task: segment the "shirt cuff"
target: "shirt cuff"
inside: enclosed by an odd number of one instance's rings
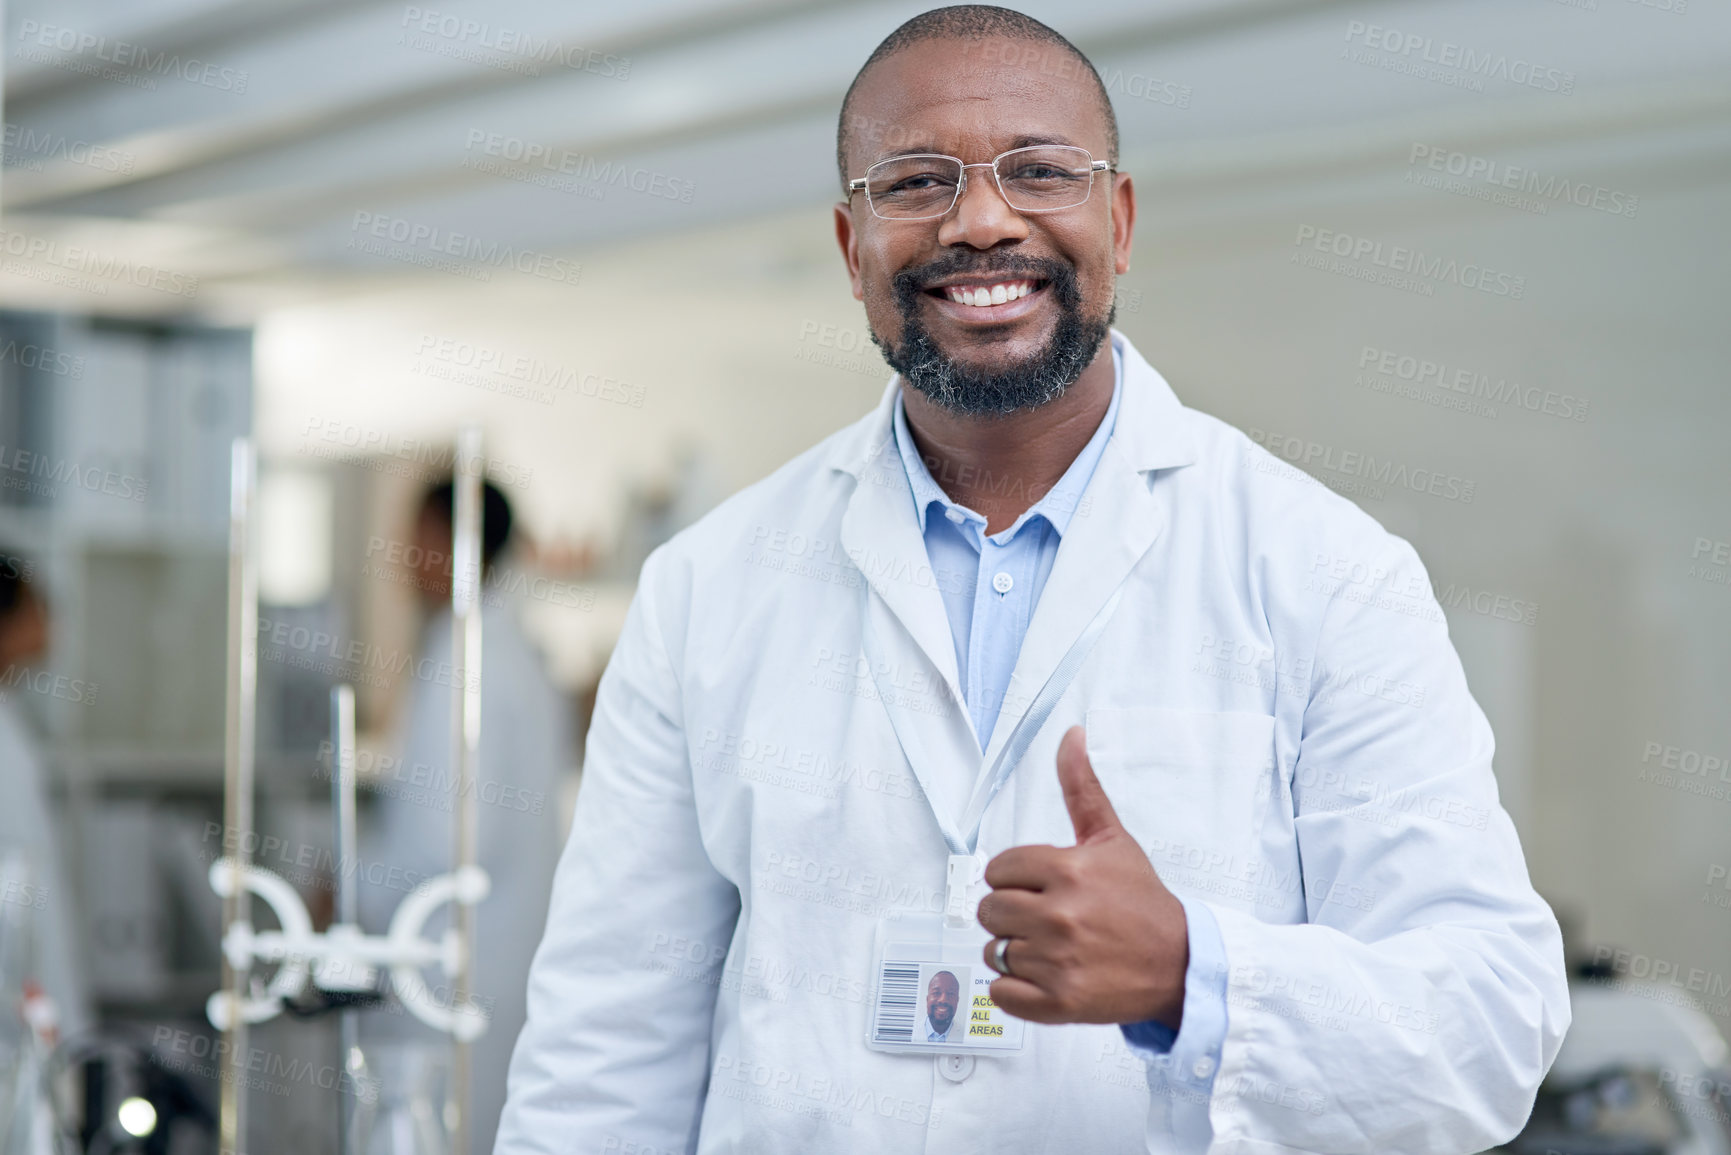
[[[1140,1052],[1163,1056],[1171,1053],[1182,1038],[1184,1050],[1212,1059],[1206,1078],[1211,1082],[1213,1066],[1217,1066],[1220,1046],[1225,1036],[1227,1024],[1227,980],[1226,951],[1217,922],[1206,904],[1179,899],[1186,913],[1189,952],[1180,1032],[1154,1020],[1119,1025],[1127,1043]],[[1193,1073],[1199,1064],[1191,1063]]]
[[[1227,979],[1228,975],[1226,951],[1217,921],[1206,903],[1179,898],[1186,914],[1189,958],[1185,976],[1185,996],[1180,1030],[1175,1032],[1157,1020],[1119,1025],[1128,1046],[1149,1061],[1148,1073],[1151,1088],[1170,1102],[1170,1125],[1184,1150],[1204,1150],[1212,1139],[1208,1109],[1228,1025]]]

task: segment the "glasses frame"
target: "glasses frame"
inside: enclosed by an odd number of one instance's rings
[[[864,192],[873,215],[878,219],[899,222],[913,222],[939,219],[949,214],[959,202],[967,187],[968,169],[982,167],[991,168],[999,196],[1011,210],[1018,214],[1057,212],[1082,207],[1091,197],[1094,174],[1105,171],[1116,172],[1115,166],[1108,160],[1095,159],[1089,150],[1077,146],[1046,144],[1025,146],[998,154],[992,161],[967,164],[959,158],[945,154],[925,153],[902,154],[884,158],[868,167],[866,176],[849,180],[847,186],[849,198],[856,192]],[[1090,159],[1090,178],[1087,192],[1082,200],[1070,205],[1039,209],[1019,209],[1009,202],[996,166],[1005,157],[1018,153],[1048,148],[1063,148],[1081,153]],[[867,188],[870,172],[881,164],[920,158],[951,160],[960,167],[961,173],[952,201],[942,212],[916,217],[888,217],[878,212]]]

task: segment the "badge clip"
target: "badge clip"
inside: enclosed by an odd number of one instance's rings
[[[962,928],[972,920],[967,906],[970,889],[983,878],[984,865],[977,856],[952,854],[947,860],[946,881],[945,924],[952,928]]]

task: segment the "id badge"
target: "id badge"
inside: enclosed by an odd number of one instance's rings
[[[990,936],[972,919],[964,928],[947,927],[942,916],[919,916],[881,920],[877,927],[872,1012],[868,1018],[867,1047],[897,1053],[953,1053],[1014,1052],[1022,1050],[1025,1021],[1006,1014],[990,997],[990,984],[999,976],[983,962],[982,954]]]

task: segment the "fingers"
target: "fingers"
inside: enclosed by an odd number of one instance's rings
[[[1036,1022],[1056,1023],[1068,1021],[1055,1000],[1033,983],[1013,975],[999,978],[992,982],[989,989],[993,1001],[1006,1012],[1019,1018]]]
[[[1108,1022],[1138,1021],[1149,1016],[1137,1010],[1140,994],[1116,986],[1100,988],[1097,976],[1091,980],[1072,953],[1061,948],[1053,950],[1047,940],[1010,937],[1004,958],[1010,973],[991,982],[991,997],[1007,1012],[1023,1019],[1047,1023]],[[982,954],[991,970],[992,944],[988,943]]]
[[[1050,921],[1045,917],[1042,900],[1036,893],[1028,890],[1008,889],[995,891],[983,898],[978,907],[977,917],[982,926],[996,937],[1025,938],[1050,931]]]
[[[1008,887],[1039,891],[1064,878],[1067,870],[1063,861],[1069,850],[1046,845],[1029,845],[1013,847],[998,854],[988,862],[984,875],[985,882],[994,889]]]
[[[1004,963],[1010,974],[1006,976],[997,971],[996,946],[997,938],[988,941],[982,950],[982,957],[989,969],[994,971],[1014,980],[1042,999],[1051,1002],[1050,992],[1041,984],[1051,978],[1050,967],[1037,957],[1034,944],[1030,940],[1011,936],[998,936],[1009,939],[1004,954]]]
[[[1060,743],[1056,758],[1058,779],[1079,845],[1106,833],[1122,830],[1122,825],[1110,801],[1093,770],[1086,751],[1085,733],[1082,727],[1074,726],[1066,733]]]

